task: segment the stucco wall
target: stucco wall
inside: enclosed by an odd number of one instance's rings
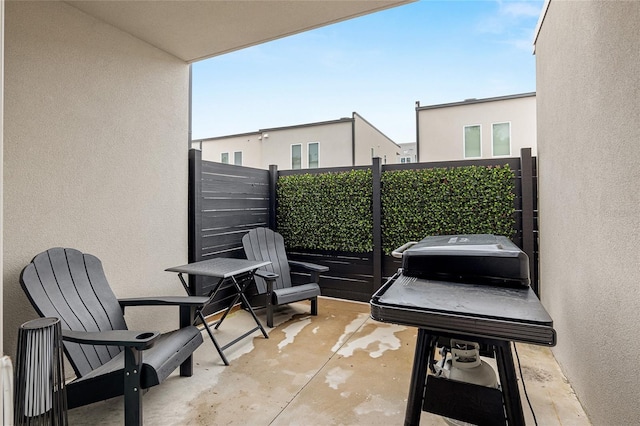
[[[351,166],[351,121],[313,125],[268,130],[269,137],[262,140],[262,154],[263,168],[267,168],[272,164],[276,164],[280,170],[291,170],[291,144],[302,144],[302,168],[308,168],[308,142],[319,142],[319,167]]]
[[[373,147],[373,153],[375,157],[379,157],[383,160],[383,164],[395,164],[397,156],[401,149],[390,139],[379,130],[368,122],[368,121],[357,114],[354,114],[355,138],[355,165],[372,165],[372,159],[371,150]],[[384,160],[386,157],[386,163]]]
[[[242,152],[243,161],[242,165],[247,167],[262,168],[262,143],[259,139],[260,133],[234,136],[222,139],[206,140],[202,141],[200,146],[202,154],[202,159],[206,161],[221,162],[221,154],[225,152],[229,153],[229,164],[234,164],[234,153],[238,151]],[[193,147],[198,148],[198,146]]]
[[[177,278],[163,269],[187,261],[188,67],[185,63],[62,2],[7,2],[5,27],[4,214],[4,272],[3,276],[5,352],[14,354],[18,325],[37,316],[19,286],[19,273],[34,255],[53,246],[73,247],[97,255],[103,262],[107,276],[118,297],[157,294],[183,294]],[[178,311],[173,308],[129,308],[126,315],[130,327],[162,330],[178,325]]]
[[[558,343],[554,353],[594,425],[636,425],[640,416],[638,393],[640,386],[640,341],[638,327],[640,323],[640,214],[640,37],[640,2],[569,2],[552,0],[536,43],[540,230],[540,273],[542,301],[552,316],[558,333]]]
[[[409,159],[409,162],[417,162],[417,145],[416,141],[411,143],[404,143],[400,144],[399,153],[396,159],[396,163],[401,163],[401,158]]]
[[[536,96],[526,97],[443,107],[430,109],[420,109],[418,113],[419,149],[420,161],[447,161],[464,159],[464,126],[481,125],[481,144],[482,158],[492,158],[492,123],[511,122],[511,156],[519,156],[521,148],[532,148],[532,155],[536,156]]]
[[[400,149],[394,142],[356,113],[353,120],[343,119],[333,121],[296,126],[267,129],[257,133],[250,133],[209,140],[203,140],[201,144],[202,158],[209,161],[220,161],[220,153],[230,152],[230,162],[233,163],[233,151],[241,150],[243,154],[243,166],[267,169],[274,163],[281,170],[291,170],[291,146],[299,143],[302,147],[302,169],[308,168],[309,143],[319,142],[319,168],[349,166],[353,165],[353,127],[355,125],[356,165],[371,165],[371,148],[374,148],[375,155],[387,159],[387,164],[395,163]]]

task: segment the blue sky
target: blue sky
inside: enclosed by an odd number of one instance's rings
[[[193,65],[193,139],[256,131],[260,129],[331,120],[350,116],[354,110],[396,142],[403,143],[415,141],[415,101],[428,105],[535,91],[535,56],[531,55],[534,32],[544,0],[512,1],[422,1],[354,19],[202,61]]]

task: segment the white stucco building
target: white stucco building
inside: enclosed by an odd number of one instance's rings
[[[532,148],[532,155],[536,156],[536,94],[535,92],[480,99],[469,99],[460,102],[423,106],[416,102],[418,148],[417,146],[419,161],[444,161],[485,158],[519,156],[521,148]]]
[[[350,118],[341,118],[336,120],[273,128],[263,129],[254,132],[194,140],[193,147],[201,149],[203,160],[227,163],[265,169],[272,165],[276,165],[282,170],[363,165],[370,165],[372,157],[380,157],[384,163],[395,163],[401,147],[360,115],[354,112]]]

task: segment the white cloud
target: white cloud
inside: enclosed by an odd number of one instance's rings
[[[532,47],[533,34],[528,34],[532,20],[537,20],[542,10],[542,0],[516,1],[496,0],[497,6],[493,14],[483,16],[477,23],[475,28],[478,33],[498,36],[502,39],[498,43],[512,46],[518,50],[531,51]]]
[[[478,21],[476,28],[479,33],[492,34],[503,34],[515,29],[519,28],[524,20],[537,19],[541,13],[542,5],[541,1],[510,1],[496,0],[497,8],[494,14],[490,15],[486,15]]]
[[[499,11],[500,15],[516,18],[524,17],[525,18],[537,18],[540,14],[541,10],[540,5],[535,3],[529,2],[499,2]]]
[[[476,26],[476,30],[480,33],[485,34],[501,34],[505,31],[506,25],[503,19],[497,16],[486,16],[479,21]]]
[[[504,42],[504,43],[513,47],[520,50],[528,51],[532,51],[533,47],[533,38],[531,37],[532,38],[513,39],[509,39]]]

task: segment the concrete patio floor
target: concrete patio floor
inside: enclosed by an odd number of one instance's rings
[[[267,330],[271,338],[265,339],[259,332],[224,351],[232,365],[224,366],[207,335],[203,331],[204,342],[195,353],[194,376],[186,378],[175,373],[164,383],[149,390],[144,396],[144,424],[152,425],[403,425],[417,329],[380,323],[369,318],[369,304],[320,298],[318,317],[309,316],[309,303],[292,304],[279,310],[275,318],[275,328]],[[588,419],[548,348],[517,343],[525,383],[538,425],[591,425]],[[123,403],[120,397],[69,411],[69,424],[74,425],[115,425],[123,423]],[[253,326],[248,312],[238,310],[226,319],[215,335],[223,344]],[[420,425],[446,425],[442,418],[428,413],[422,413]],[[527,425],[534,425],[534,420],[521,388],[521,394]],[[257,315],[264,322],[264,312],[259,310]]]

